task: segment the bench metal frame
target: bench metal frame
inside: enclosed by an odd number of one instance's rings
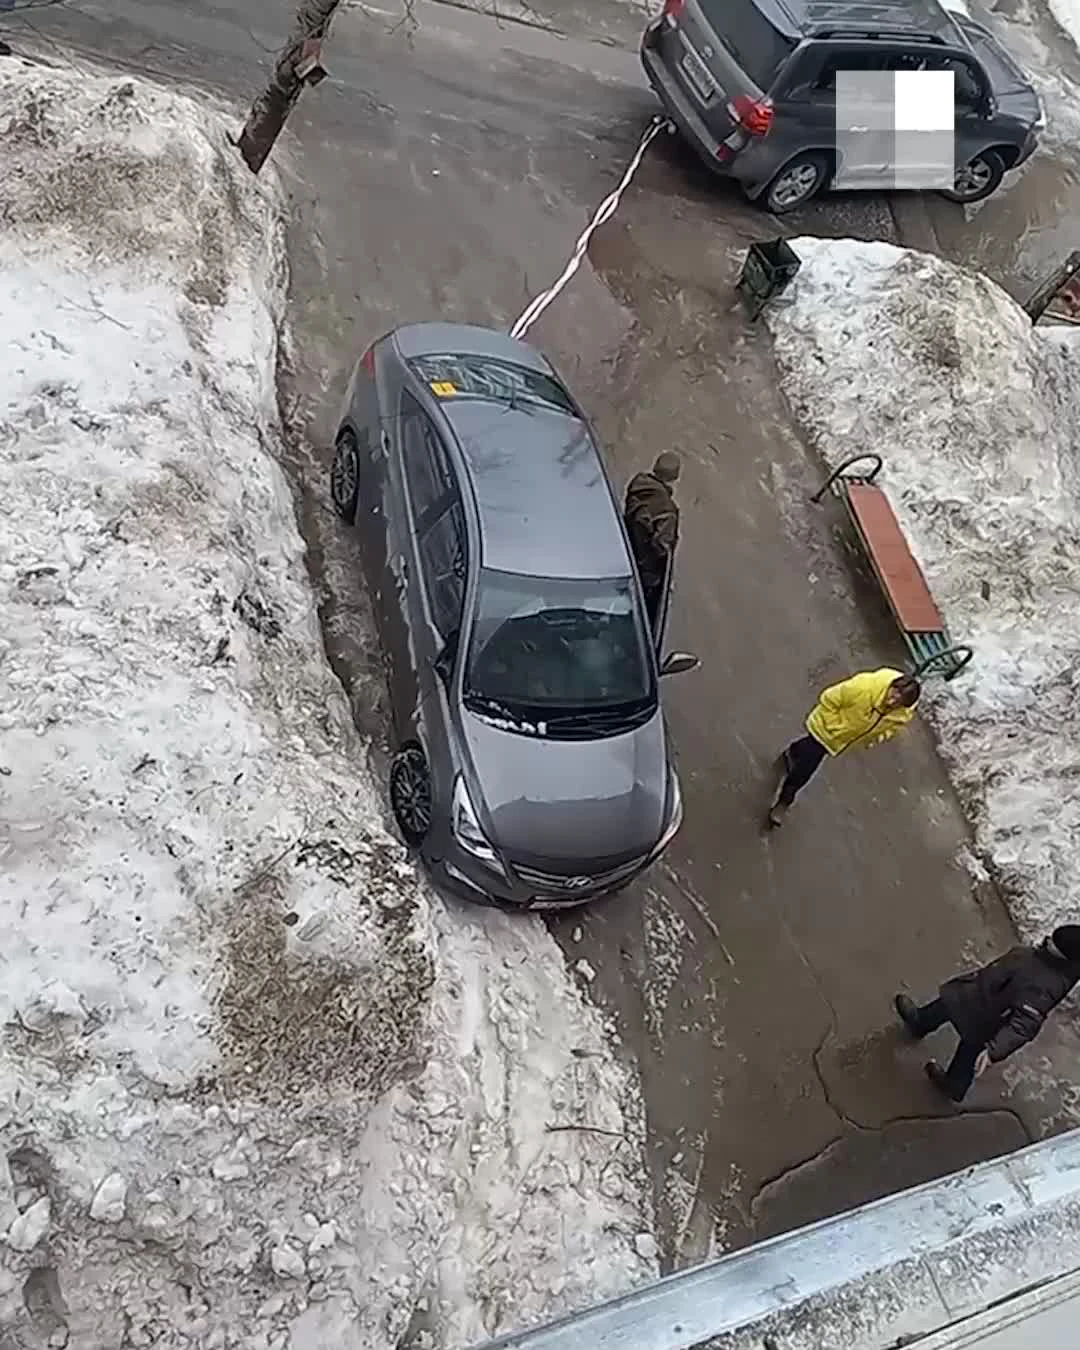
[[[916,632],[907,629],[900,617],[888,584],[879,567],[874,550],[851,506],[848,489],[851,484],[873,485],[883,466],[882,456],[872,452],[852,456],[837,466],[810,500],[817,505],[830,489],[843,503],[854,528],[862,549],[872,568],[879,587],[885,597],[914,664],[913,674],[920,677],[933,673],[940,674],[947,681],[954,680],[973,659],[974,650],[966,644],[953,645],[942,618],[942,631]],[[870,471],[851,473],[852,466],[865,463],[871,464]]]

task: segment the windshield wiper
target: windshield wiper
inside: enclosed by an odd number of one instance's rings
[[[544,718],[549,731],[572,730],[583,730],[609,731],[636,727],[652,715],[654,705],[651,700],[641,700],[630,703],[608,708],[582,709]]]
[[[547,399],[541,395],[529,393],[523,394],[516,391],[512,391],[506,394],[496,394],[492,393],[475,395],[475,397],[505,404],[504,411],[519,411],[531,416],[539,409],[556,412],[562,415],[578,420],[574,411],[555,401]]]

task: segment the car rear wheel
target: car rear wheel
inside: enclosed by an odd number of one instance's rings
[[[432,815],[432,800],[430,774],[424,753],[418,746],[410,746],[398,752],[391,763],[389,782],[390,803],[396,824],[407,844],[416,848],[422,843],[430,828]]]
[[[769,185],[764,195],[764,204],[771,213],[778,215],[794,210],[808,202],[821,191],[829,178],[830,166],[826,156],[818,153],[806,153],[795,157],[780,170]]]
[[[357,444],[352,432],[345,430],[338,435],[330,473],[331,496],[335,509],[340,516],[351,523],[355,518],[359,489],[359,458]]]
[[[965,204],[978,202],[991,195],[1001,183],[1005,172],[1005,163],[996,151],[986,150],[956,171],[953,190],[941,194],[950,200]]]

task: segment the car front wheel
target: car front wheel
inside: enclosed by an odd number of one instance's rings
[[[345,430],[339,434],[336,444],[330,474],[331,497],[336,511],[345,520],[351,522],[355,519],[359,490],[359,458],[357,444],[352,432]]]
[[[948,199],[964,204],[975,203],[988,197],[998,188],[1004,176],[1005,166],[1001,157],[996,151],[986,150],[958,170],[955,177],[953,190],[942,193]]]
[[[798,156],[786,164],[777,174],[769,185],[764,196],[764,204],[771,213],[778,215],[792,211],[807,203],[822,190],[828,180],[830,167],[825,154],[807,153]]]
[[[410,746],[398,752],[391,763],[389,779],[390,804],[395,821],[406,843],[412,847],[419,847],[430,830],[432,815],[432,798],[430,774],[424,752],[417,746]]]

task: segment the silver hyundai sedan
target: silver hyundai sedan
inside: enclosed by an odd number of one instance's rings
[[[479,327],[420,323],[379,338],[362,356],[351,376],[339,423],[329,485],[336,510],[358,531],[359,552],[372,596],[388,674],[396,748],[389,774],[389,800],[398,827],[438,884],[460,895],[513,908],[562,908],[620,889],[659,857],[679,829],[683,809],[659,700],[658,677],[695,668],[698,659],[682,652],[660,659],[667,604],[651,632],[621,515],[588,421],[547,360],[527,344]]]

